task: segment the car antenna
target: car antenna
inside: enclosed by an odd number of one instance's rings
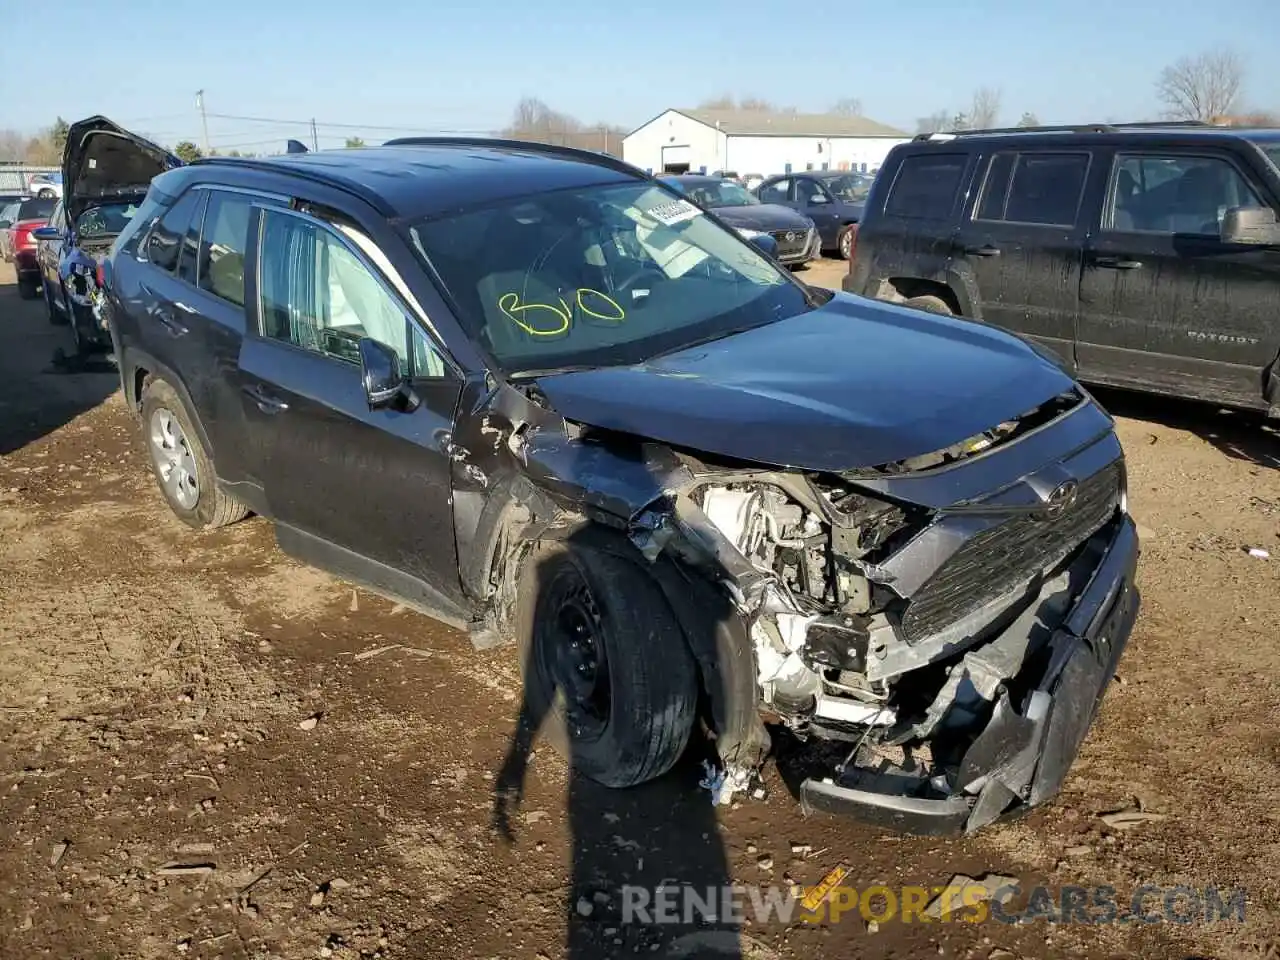
[[[308,148],[302,143],[295,139],[288,139],[286,146],[286,154],[301,154],[309,152]]]

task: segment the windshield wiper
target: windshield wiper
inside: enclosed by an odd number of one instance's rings
[[[564,374],[589,371],[601,369],[609,365],[603,364],[578,364],[539,368],[533,368],[511,372],[506,375],[508,380],[515,381],[531,380]]]

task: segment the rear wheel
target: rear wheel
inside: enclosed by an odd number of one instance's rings
[[[681,757],[694,722],[697,702],[696,668],[679,625],[656,581],[643,566],[623,557],[630,545],[620,540],[617,553],[596,544],[549,543],[532,552],[521,568],[516,621],[527,702],[534,717],[546,719],[545,732],[576,770],[609,787],[627,787],[661,776]]]
[[[59,326],[68,324],[66,316],[55,306],[53,289],[50,283],[46,280],[42,285],[48,320],[53,325]]]
[[[37,193],[37,197],[43,199],[47,199],[56,197],[56,191],[46,188],[41,190]]]
[[[838,247],[841,258],[847,260],[851,259],[853,248],[853,242],[856,226],[850,225],[844,228],[840,233],[838,239]]]
[[[29,276],[19,276],[18,281],[18,288],[19,296],[25,300],[34,300],[39,294],[39,284],[37,279]]]
[[[952,315],[955,313],[946,302],[937,296],[929,295],[923,295],[906,299],[902,305],[906,307],[942,315]]]
[[[175,389],[164,380],[152,379],[143,387],[141,417],[152,468],[161,492],[174,514],[185,523],[196,528],[220,527],[242,519],[248,512],[245,507],[219,489],[212,460],[203,447],[182,402]]]

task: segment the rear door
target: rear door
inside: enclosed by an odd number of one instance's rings
[[[255,442],[265,453],[265,490],[269,511],[311,561],[377,585],[388,586],[387,571],[405,575],[429,589],[421,592],[427,606],[439,608],[431,592],[455,601],[460,595],[452,515],[450,441],[461,381],[440,347],[425,333],[391,285],[342,228],[295,211],[267,208],[260,211],[258,318],[241,355],[242,388]],[[414,410],[370,409],[363,386],[357,344],[367,336],[395,349],[421,403]]]
[[[1079,294],[1082,251],[1090,220],[1084,200],[1092,169],[1092,154],[1089,149],[1045,151],[1008,149],[984,156],[980,187],[970,215],[962,219],[955,241],[956,270],[970,280],[976,314],[988,323],[1019,333],[1050,349],[1071,367],[1075,365],[1075,328]]]
[[[1275,317],[1280,290],[1280,248],[1222,242],[1220,235],[1221,218],[1230,207],[1264,205],[1279,209],[1278,199],[1236,154],[1218,147],[1118,151],[1111,165],[1100,228],[1086,252],[1082,281],[1078,355],[1082,378],[1234,404],[1263,407],[1264,371],[1276,357],[1280,334]]]

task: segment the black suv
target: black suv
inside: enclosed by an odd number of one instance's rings
[[[1280,286],[1280,130],[1242,130],[1199,124],[1133,124],[972,132],[960,135],[923,135],[892,150],[873,188],[858,234],[856,256],[843,285],[846,291],[978,319],[1016,332],[1050,349],[1082,380],[1280,413],[1280,327],[1275,318]]]
[[[586,775],[618,787],[657,777],[677,760],[699,721],[715,735],[718,800],[748,786],[771,745],[766,720],[805,740],[851,741],[849,761],[805,781],[801,796],[813,806],[852,810],[906,828],[940,832],[973,829],[1057,792],[1128,638],[1137,607],[1135,528],[1126,511],[1125,465],[1110,419],[1063,371],[1017,339],[990,328],[806,287],[773,259],[666,186],[609,156],[505,140],[411,139],[365,149],[202,161],[160,174],[114,246],[104,277],[104,308],[129,406],[139,415],[159,487],[175,514],[194,527],[224,525],[252,511],[272,518],[282,549],[468,631],[478,646],[512,639],[523,652],[525,721],[546,726]]]

